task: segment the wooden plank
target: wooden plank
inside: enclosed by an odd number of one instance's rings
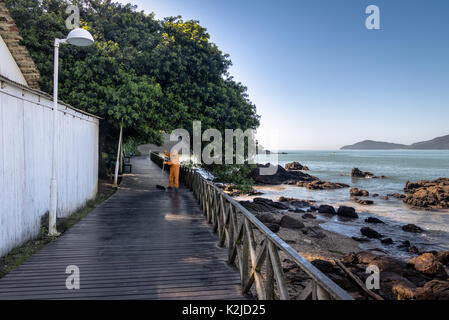
[[[144,157],[132,157],[133,175],[125,175],[120,188],[114,196],[97,208],[57,240],[48,245],[12,272],[0,280],[0,299],[218,299],[243,299],[240,289],[240,277],[238,271],[227,264],[228,255],[227,250],[216,246],[218,240],[211,227],[204,218],[201,208],[191,192],[185,188],[165,192],[155,189],[156,184],[166,185],[168,181],[167,173],[160,170],[155,163]],[[80,270],[80,290],[66,290],[65,283],[67,276],[64,269],[69,265],[77,265]],[[208,218],[218,226],[220,216],[216,214],[220,207],[215,191],[204,185],[210,200],[213,196],[216,203],[212,206],[204,200],[203,204],[208,214]]]

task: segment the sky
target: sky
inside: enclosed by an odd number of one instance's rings
[[[257,138],[261,144],[270,149],[334,149],[366,139],[407,144],[449,134],[449,1],[445,0],[279,0],[275,1],[235,0],[120,0],[120,2],[138,4],[138,10],[155,13],[157,18],[180,15],[185,19],[199,20],[201,25],[207,28],[213,42],[225,53],[229,53],[233,64],[229,72],[247,87],[250,99],[256,106],[262,122],[257,131]],[[365,12],[368,5],[376,5],[380,10],[380,30],[368,30],[364,24],[368,16]]]

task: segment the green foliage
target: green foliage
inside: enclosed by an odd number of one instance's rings
[[[249,100],[244,86],[234,81],[227,71],[231,64],[228,55],[222,53],[217,46],[209,41],[209,33],[196,21],[185,21],[178,17],[170,17],[160,21],[155,19],[154,15],[136,11],[135,6],[116,3],[106,0],[75,0],[71,1],[57,0],[5,0],[24,39],[24,45],[28,48],[42,75],[41,88],[48,93],[52,93],[53,55],[53,38],[65,38],[68,32],[65,26],[66,8],[69,4],[76,4],[80,9],[82,27],[90,31],[96,40],[95,44],[88,48],[77,48],[67,45],[61,46],[60,99],[81,109],[100,116],[106,120],[101,126],[102,142],[105,153],[114,150],[120,124],[125,127],[125,137],[136,137],[146,142],[159,143],[161,130],[168,132],[176,127],[191,130],[193,120],[202,120],[204,130],[211,127],[226,128],[257,128],[259,121],[255,107]]]
[[[248,164],[243,164],[241,165],[211,165],[207,166],[207,170],[211,172],[215,176],[218,181],[225,183],[232,183],[238,189],[243,193],[247,193],[253,189],[254,181],[249,177],[249,173],[258,166],[254,165]]]
[[[141,155],[140,150],[139,152],[138,147],[140,144],[137,140],[131,137],[132,138],[127,139],[125,143],[123,145],[123,150],[125,155],[135,155],[137,156]]]

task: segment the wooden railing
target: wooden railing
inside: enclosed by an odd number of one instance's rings
[[[258,299],[263,300],[280,299],[287,301],[290,297],[280,257],[285,256],[296,263],[302,271],[306,273],[311,280],[300,295],[299,299],[327,300],[331,299],[346,300],[353,300],[353,298],[269,229],[249,211],[211,182],[204,178],[196,171],[185,166],[181,166],[180,178],[183,184],[191,189],[199,202],[208,222],[213,225],[213,231],[218,233],[218,247],[228,247],[228,262],[238,267],[240,271],[242,293],[255,292]],[[151,159],[161,167],[163,161],[159,154],[151,153]]]

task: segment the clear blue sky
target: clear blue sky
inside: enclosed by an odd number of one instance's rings
[[[208,29],[212,39],[223,52],[230,54],[233,65],[231,74],[245,85],[262,118],[258,136],[260,142],[270,148],[276,147],[269,137],[279,135],[278,149],[333,149],[365,139],[410,143],[449,134],[449,0],[290,0],[266,1],[244,0],[119,0],[137,4],[139,9],[155,13],[157,18],[179,15],[186,19],[195,19]],[[365,8],[372,3],[380,8],[381,30],[367,30],[365,26]]]

